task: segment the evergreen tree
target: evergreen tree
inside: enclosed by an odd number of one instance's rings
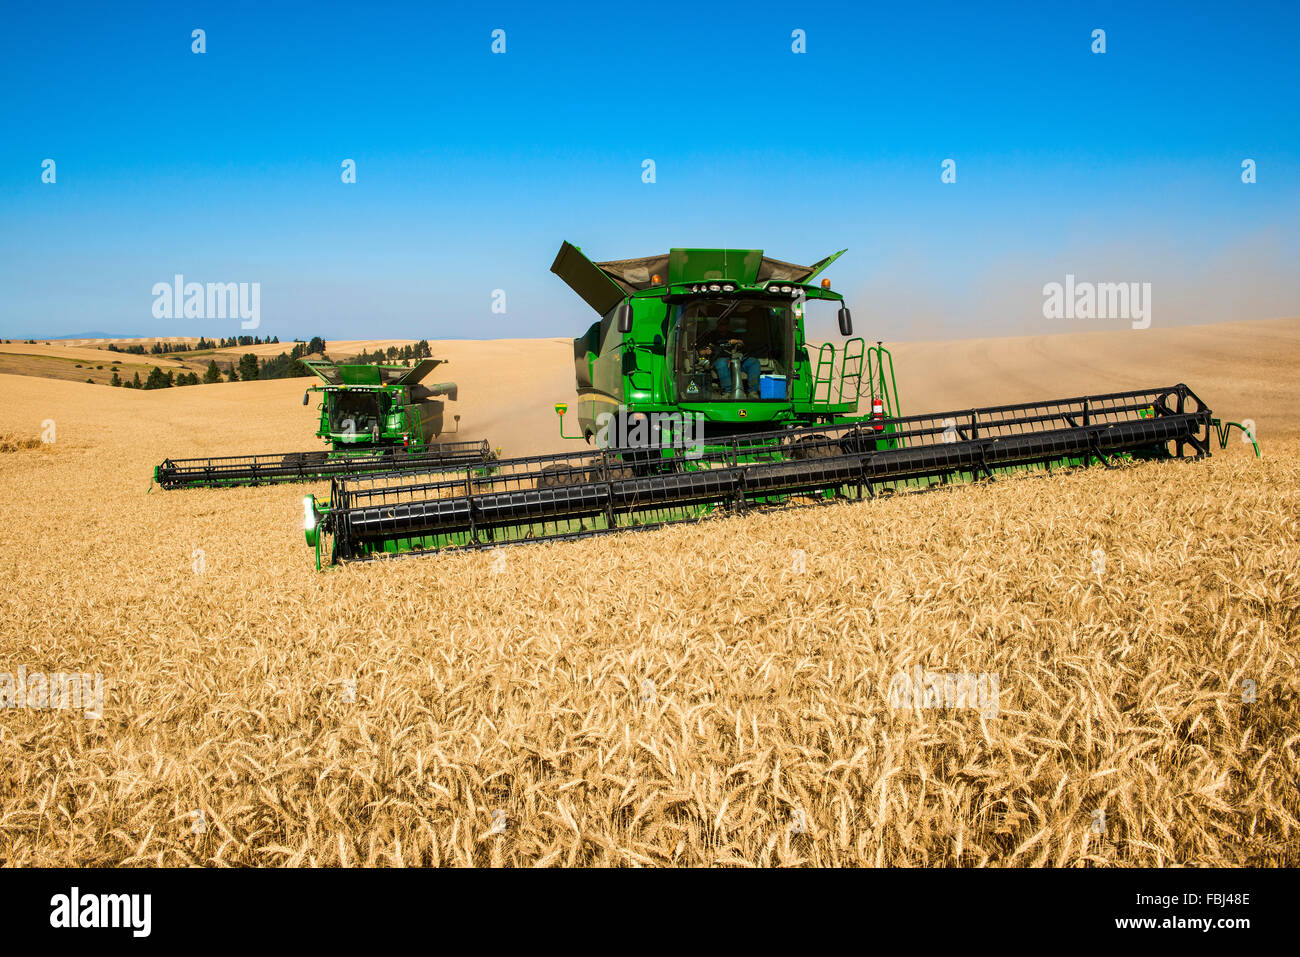
[[[206,384],[210,384],[220,382],[221,375],[215,360],[210,360],[202,381]]]
[[[239,363],[239,373],[241,378],[246,381],[257,379],[259,374],[259,367],[257,357],[254,353],[247,353],[240,358]]]
[[[262,362],[259,371],[259,379],[274,379],[311,376],[311,372],[300,360],[282,352],[273,359]]]

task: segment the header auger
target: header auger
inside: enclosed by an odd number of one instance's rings
[[[884,492],[996,477],[1012,470],[1112,465],[1115,458],[1203,457],[1210,453],[1211,412],[1186,385],[909,416],[901,414],[890,351],[852,335],[852,316],[828,280],[814,281],[840,254],[806,267],[768,258],[759,250],[673,249],[667,255],[596,263],[565,242],[551,268],[602,317],[574,342],[578,436],[595,447],[579,452],[334,478],[328,504],[305,498],[305,536],[319,558],[326,539],[334,561],[581,537],[812,501],[867,499]],[[805,339],[804,305],[812,299],[838,303],[838,324],[845,346],[821,345],[814,364]],[[562,430],[570,403],[555,404]]]
[[[301,482],[376,471],[430,468],[487,461],[492,455],[488,442],[435,442],[443,420],[440,396],[456,397],[456,384],[449,382],[426,386],[419,383],[440,361],[426,358],[413,366],[335,363],[327,360],[307,360],[303,363],[323,382],[305,391],[302,404],[308,404],[312,392],[320,393],[318,436],[328,443],[328,449],[299,452],[210,458],[168,459],[155,468],[154,480],[165,489]]]

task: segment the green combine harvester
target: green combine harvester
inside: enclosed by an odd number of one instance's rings
[[[807,267],[769,258],[761,250],[679,249],[640,259],[594,262],[565,242],[551,267],[600,317],[574,344],[578,434],[564,435],[565,403],[557,404],[562,436],[587,441],[589,450],[455,466],[336,477],[327,504],[305,497],[304,529],[318,564],[326,539],[333,561],[580,537],[802,502],[870,498],[885,492],[988,478],[1014,470],[1113,464],[1116,459],[1208,456],[1212,424],[1225,442],[1227,429],[1186,385],[906,416],[900,411],[891,354],[854,336],[851,312],[821,274],[841,253]],[[813,299],[837,304],[842,346],[826,343],[813,350],[805,339],[804,306]]]
[[[419,382],[439,364],[439,360],[425,359],[412,366],[373,364],[341,364],[326,360],[307,360],[303,363],[324,383],[306,390],[302,404],[308,405],[311,393],[320,393],[318,436],[328,444],[329,449],[264,455],[166,460],[155,468],[154,480],[165,489],[263,484],[306,481],[379,471],[444,467],[487,462],[492,456],[487,442],[435,442],[441,428],[442,406],[431,400],[439,396],[455,397],[455,382],[423,386]]]

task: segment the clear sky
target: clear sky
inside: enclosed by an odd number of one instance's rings
[[[261,336],[467,338],[580,335],[592,315],[548,268],[562,239],[598,259],[629,258],[681,246],[763,247],[773,257],[808,263],[847,246],[829,276],[853,307],[858,332],[891,340],[1105,328],[1115,320],[1045,320],[1042,286],[1074,273],[1080,280],[1153,283],[1153,325],[1300,314],[1300,3],[1172,3],[659,3],[544,4],[2,3],[0,18],[0,336],[79,334],[239,335],[238,322],[154,318],[152,287],[180,272],[188,281],[261,283]],[[1256,161],[1257,183],[1241,182],[1243,159]],[[193,29],[206,30],[206,53],[191,52]],[[492,54],[492,30],[505,30],[506,53]],[[356,183],[341,182],[343,160],[356,161]],[[940,182],[943,160],[955,161],[956,183]],[[42,183],[43,160],[55,160],[56,183]],[[793,30],[806,31],[806,53],[792,52]],[[1097,28],[1106,30],[1106,53],[1090,51]],[[655,160],[655,183],[642,182],[643,160]],[[491,311],[496,289],[505,291],[505,314]]]

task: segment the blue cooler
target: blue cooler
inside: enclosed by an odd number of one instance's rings
[[[759,399],[787,399],[786,377],[778,375],[759,375]]]

